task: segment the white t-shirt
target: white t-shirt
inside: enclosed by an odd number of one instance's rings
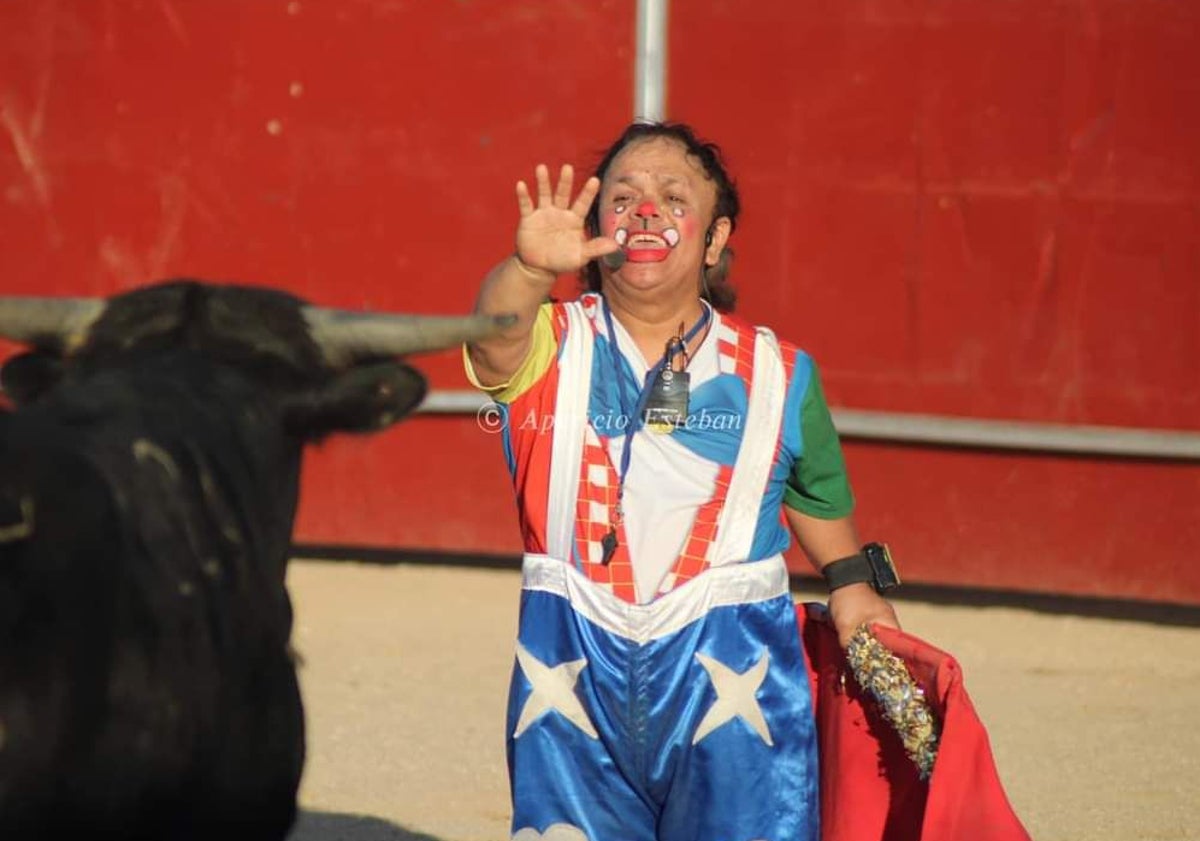
[[[635,435],[623,496],[624,525],[639,604],[651,601],[665,578],[672,570],[691,529],[697,509],[711,498],[720,466],[683,447],[673,435],[653,432],[642,428]],[[710,323],[704,338],[687,365],[691,391],[720,373],[717,342],[720,314],[710,308]],[[648,371],[658,360],[647,361],[624,327],[613,318],[618,348],[633,370],[638,382],[643,384]],[[623,450],[628,436],[609,438],[609,458],[619,474]],[[607,320],[598,317],[597,322],[603,326]]]

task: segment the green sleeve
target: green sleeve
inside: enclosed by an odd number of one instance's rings
[[[801,402],[800,422],[801,428],[801,448],[786,485],[784,499],[786,505],[805,514],[823,519],[835,519],[849,515],[854,510],[854,500],[847,474],[841,446],[824,396],[816,366],[813,364],[805,393]]]

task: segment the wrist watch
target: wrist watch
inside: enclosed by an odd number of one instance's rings
[[[872,585],[876,592],[881,594],[899,585],[901,581],[894,565],[887,546],[882,543],[873,542],[864,545],[859,553],[827,563],[821,570],[830,592],[847,585],[866,582]]]

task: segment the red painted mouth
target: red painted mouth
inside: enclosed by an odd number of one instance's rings
[[[627,260],[632,263],[653,262],[660,262],[666,259],[670,255],[671,251],[670,247],[654,248],[640,247],[642,248],[632,248],[626,251]]]
[[[633,232],[623,228],[615,232],[615,237],[623,249],[629,262],[659,262],[665,260],[679,241],[679,232],[673,228],[666,229],[660,233],[646,230]]]

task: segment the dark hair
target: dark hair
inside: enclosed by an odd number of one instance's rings
[[[726,216],[730,221],[730,232],[735,231],[740,210],[740,200],[736,186],[727,172],[720,148],[716,144],[700,139],[691,127],[683,123],[661,122],[636,122],[628,126],[604,154],[594,173],[602,182],[617,155],[635,142],[654,139],[674,140],[685,147],[687,155],[696,159],[707,177],[715,184],[717,194],[713,220]],[[728,280],[733,254],[732,249],[727,246],[722,251],[717,264],[704,269],[702,296],[719,310],[729,312],[734,309],[737,293]],[[588,291],[601,291],[601,273],[598,265],[593,260],[585,266],[581,273],[583,284]],[[599,195],[587,212],[586,224],[589,235],[596,236],[599,232]]]

